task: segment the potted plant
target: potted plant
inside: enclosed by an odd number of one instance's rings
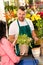
[[[31,43],[32,39],[25,34],[23,35],[19,35],[17,40],[17,44],[19,44],[20,54],[21,55],[28,55],[29,46],[31,46]]]
[[[35,58],[41,57],[40,56],[40,47],[34,47],[36,48],[32,48],[32,53]]]
[[[35,46],[36,47],[32,48],[32,53],[35,58],[41,57],[40,56],[40,40],[41,42],[40,38],[39,40],[35,42]]]
[[[43,56],[43,37],[41,38],[36,42],[40,44],[40,55]]]

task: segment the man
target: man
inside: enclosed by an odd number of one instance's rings
[[[32,24],[31,20],[25,18],[26,12],[25,13],[25,8],[22,6],[20,6],[17,12],[17,15],[18,19],[16,20],[10,25],[9,30],[9,39],[12,43],[13,41],[15,45],[16,39],[17,41],[18,34],[23,34],[21,35],[26,34],[28,35],[28,36],[33,38],[35,42],[36,41],[38,40],[38,39],[35,33],[33,24]]]

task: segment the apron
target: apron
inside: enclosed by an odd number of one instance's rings
[[[19,21],[17,19],[17,23],[19,27],[19,35],[21,35],[26,34],[27,36],[32,38],[32,36],[30,26],[29,26],[27,21],[26,20],[24,21],[28,24],[25,26],[20,26]],[[19,45],[17,43],[16,46],[16,55],[20,55]],[[29,54],[32,54],[30,45],[29,48]],[[31,44],[33,48],[34,46],[35,48],[34,42],[33,40]]]
[[[32,38],[30,26],[29,26],[27,21],[26,20],[24,21],[28,24],[25,26],[20,26],[19,21],[17,19],[17,23],[19,27],[19,35],[21,35],[26,34],[27,36]],[[17,43],[16,48],[16,53],[18,56],[20,52],[19,49],[19,45]],[[29,54],[31,54],[31,48],[29,46]]]
[[[30,26],[29,26],[27,21],[26,20],[24,21],[28,24],[25,26],[20,26],[18,20],[17,21],[19,28],[19,35],[21,35],[25,34],[29,37],[32,37],[31,32]]]

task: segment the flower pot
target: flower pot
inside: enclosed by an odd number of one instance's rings
[[[38,40],[40,44],[40,48],[41,56],[43,56],[43,37]]]
[[[19,45],[20,52],[20,56],[21,55],[27,56],[28,54],[29,46],[25,44],[21,44],[23,45]]]
[[[41,56],[43,56],[43,47],[41,47]]]
[[[40,47],[35,47],[37,48],[33,48],[32,51],[33,56],[36,58],[40,56]]]

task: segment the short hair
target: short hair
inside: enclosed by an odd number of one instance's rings
[[[0,20],[0,39],[6,36],[6,22]]]
[[[20,10],[25,11],[26,8],[24,6],[20,6],[19,9],[22,9]]]

